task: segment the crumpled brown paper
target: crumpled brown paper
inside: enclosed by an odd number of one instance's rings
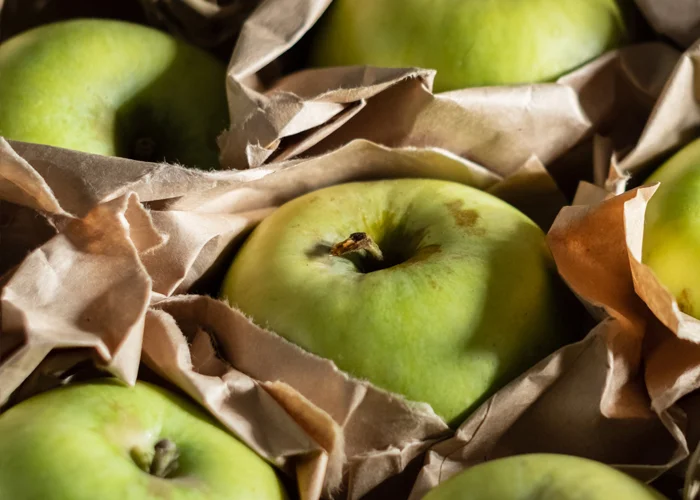
[[[604,175],[596,179],[599,185],[612,193],[619,194],[626,190],[630,185],[639,185],[650,172],[670,155],[696,137],[700,126],[700,101],[695,90],[700,83],[700,74],[696,71],[700,58],[700,39],[676,61],[663,85],[662,91],[654,101],[650,114],[636,134],[631,134],[626,137],[608,137],[598,142],[597,155],[600,159],[599,172]]]
[[[700,3],[696,0],[634,0],[654,29],[659,33],[668,36],[683,47],[687,47],[694,43],[700,36]]]
[[[98,366],[126,380],[134,381],[142,345],[143,363],[205,406],[251,447],[280,468],[297,477],[302,498],[314,499],[343,487],[342,496],[356,499],[379,487],[388,477],[399,475],[434,442],[450,434],[448,427],[427,405],[411,403],[338,372],[330,362],[314,357],[250,324],[241,314],[208,297],[182,294],[195,287],[214,294],[236,245],[259,220],[284,202],[312,190],[341,182],[400,177],[431,177],[464,183],[488,191],[520,208],[546,229],[566,201],[541,163],[533,156],[507,178],[438,148],[389,148],[359,139],[325,155],[238,171],[202,172],[169,165],[110,158],[0,139],[0,195],[6,202],[42,213],[58,234],[30,253],[11,274],[2,292],[2,339],[11,338],[14,346],[0,357],[0,385],[4,402],[22,385],[23,397],[32,392],[24,381],[59,348],[78,350],[82,361],[86,350],[96,350]]]

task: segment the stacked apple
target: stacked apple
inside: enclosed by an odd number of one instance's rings
[[[388,179],[337,185],[308,193],[283,205],[254,230],[235,257],[221,287],[221,296],[256,322],[317,355],[332,360],[341,369],[397,396],[428,404],[454,428],[496,390],[572,339],[559,279],[541,228],[513,207],[484,192],[457,183],[428,179]],[[217,136],[228,124],[224,65],[202,51],[153,29],[116,21],[81,20],[52,24],[23,33],[0,46],[0,137],[110,156],[181,163],[196,168],[218,168]],[[200,409],[181,398],[141,382],[131,389],[115,383],[97,381],[56,389],[32,398],[0,414],[0,499],[42,500],[108,498],[233,499],[281,499],[287,496],[273,468],[227,432]],[[468,0],[456,1],[337,0],[316,44],[314,60],[319,64],[409,65],[438,68],[437,89],[551,80],[623,41],[625,32],[619,7],[613,0]],[[431,492],[428,498],[524,498],[546,490],[551,498],[604,498],[602,491],[618,491],[616,498],[658,498],[653,491],[603,465],[563,456],[534,456],[493,462],[472,469]],[[518,477],[507,484],[497,478]]]

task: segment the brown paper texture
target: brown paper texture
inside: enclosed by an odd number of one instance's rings
[[[683,47],[688,47],[700,37],[700,4],[695,0],[675,0],[670,2],[665,0],[634,0],[654,29],[659,33],[667,36]]]
[[[663,84],[662,91],[654,101],[649,115],[638,132],[609,138],[610,144],[600,141],[598,145],[602,150],[598,152],[599,156],[606,157],[606,170],[607,178],[603,181],[599,179],[599,184],[615,194],[623,192],[630,185],[640,185],[646,176],[671,154],[695,138],[700,121],[700,105],[696,97],[696,90],[700,77],[695,70],[700,59],[700,41],[695,43],[675,61]],[[672,58],[668,58],[668,63],[672,63]],[[658,76],[663,76],[661,71]]]

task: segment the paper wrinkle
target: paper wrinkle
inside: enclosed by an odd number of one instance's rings
[[[234,78],[241,79],[251,75],[258,71],[271,62],[297,42],[318,19],[328,6],[331,0],[270,0],[263,0],[260,5],[247,20],[242,29],[233,52],[229,65],[229,75]]]
[[[700,13],[697,0],[676,0],[672,2],[665,0],[634,0],[651,25],[659,33],[668,36],[683,47],[689,46],[700,37]]]
[[[3,387],[17,387],[52,349],[74,347],[91,347],[100,355],[102,367],[131,384],[136,380],[141,346],[140,338],[151,286],[150,279],[140,263],[135,245],[129,238],[129,222],[124,214],[131,210],[131,219],[142,220],[140,205],[134,205],[133,195],[97,207],[84,218],[65,221],[60,233],[25,258],[4,287],[0,299],[2,310],[2,336],[21,333],[25,336],[24,345],[10,358],[8,378],[3,378]],[[1,404],[7,400],[8,394],[2,394]]]
[[[678,60],[657,101],[634,148],[619,161],[619,169],[626,173],[636,174],[642,171],[665,154],[687,143],[693,138],[700,123],[700,106],[696,90],[698,77],[695,69],[700,56],[700,40],[689,48]]]
[[[52,214],[71,216],[63,210],[46,181],[21,157],[13,150],[5,139],[0,136],[0,199],[9,202]]]

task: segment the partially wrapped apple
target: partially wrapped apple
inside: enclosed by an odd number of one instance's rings
[[[560,283],[541,228],[514,207],[480,190],[453,182],[429,179],[396,179],[342,184],[311,192],[284,204],[258,226],[239,251],[222,286],[221,295],[260,325],[283,336],[310,352],[329,359],[347,373],[416,402],[426,402],[447,422],[454,426],[498,388],[571,339],[562,321]]]
[[[650,200],[646,210],[642,260],[654,271],[658,278],[669,290],[675,298],[681,311],[693,317],[700,318],[700,262],[698,258],[700,247],[699,229],[700,225],[700,138],[682,149],[666,162],[657,168],[644,183],[649,184],[660,182],[658,189]]]

